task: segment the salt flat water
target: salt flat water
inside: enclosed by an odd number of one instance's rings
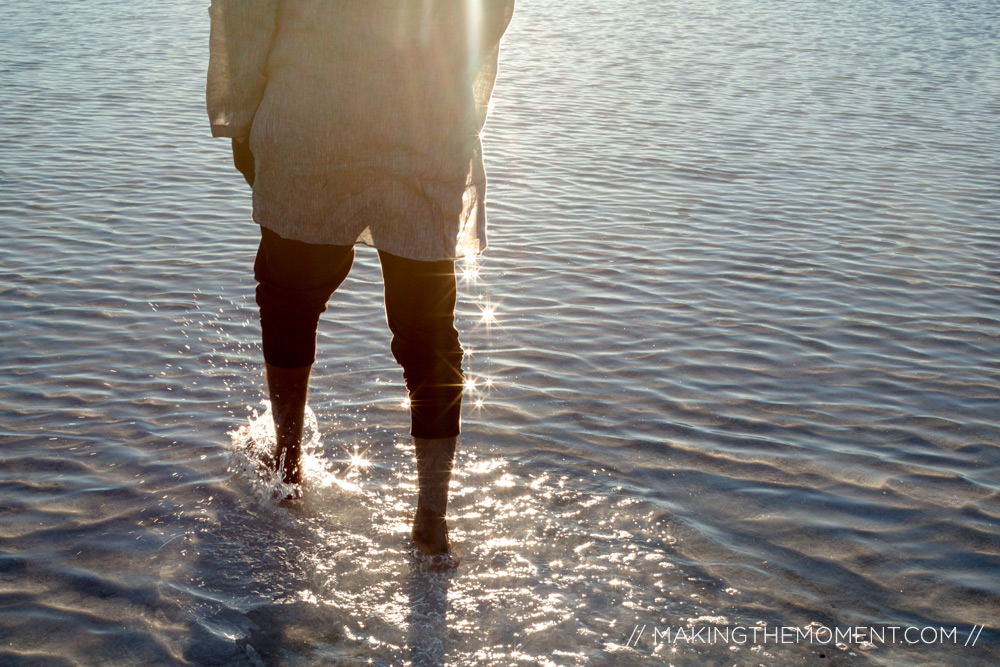
[[[454,574],[425,573],[405,555],[415,488],[400,372],[389,355],[376,256],[366,248],[321,322],[306,497],[299,505],[275,505],[245,468],[244,448],[268,436],[251,268],[257,239],[247,186],[231,166],[226,140],[212,140],[203,107],[208,29],[207,0],[48,3],[3,0],[0,20],[0,665],[438,665],[997,664],[1000,652],[1000,7],[991,0],[735,1],[521,0],[505,41],[494,110],[484,136],[490,185],[490,246],[478,263],[462,265],[459,317],[471,380],[451,504],[453,538],[465,561]],[[872,627],[920,628],[916,641],[692,641],[665,641],[667,631]]]

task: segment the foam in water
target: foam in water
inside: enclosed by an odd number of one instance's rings
[[[248,421],[230,434],[230,471],[247,483],[251,490],[251,497],[266,505],[273,505],[287,499],[302,499],[310,487],[314,489],[333,486],[349,492],[360,493],[363,487],[350,480],[369,465],[367,454],[356,446],[346,455],[346,469],[340,469],[334,457],[330,457],[319,432],[318,421],[313,410],[307,406],[304,423],[302,452],[303,484],[284,483],[276,470],[273,454],[276,448],[276,438],[269,400],[262,403],[263,412],[253,409]],[[441,571],[455,569],[462,559],[454,553],[427,555],[411,542],[405,550],[415,567],[427,571]]]
[[[273,454],[277,445],[273,419],[269,401],[263,401],[264,414],[254,409],[248,422],[231,433],[230,470],[248,482],[255,496],[264,502],[290,498],[302,498],[302,485],[285,483],[277,473]],[[315,414],[307,405],[303,430],[302,463],[306,477],[318,471],[316,476],[325,481],[335,474],[326,469],[318,454],[322,444]]]

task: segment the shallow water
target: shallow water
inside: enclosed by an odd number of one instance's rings
[[[311,404],[316,420],[305,500],[278,506],[242,466],[243,449],[268,437],[251,271],[256,239],[246,187],[230,166],[225,141],[210,139],[203,107],[208,2],[70,3],[56,7],[9,0],[0,11],[0,438],[4,466],[0,472],[0,663],[7,664],[689,664],[993,664],[1000,660],[1000,448],[1000,233],[999,7],[988,1],[842,2],[521,2],[504,47],[502,72],[485,138],[491,184],[491,248],[463,279],[460,321],[472,379],[453,495],[453,535],[465,561],[455,574],[426,573],[405,555],[415,487],[400,374],[388,352],[375,253],[364,251],[323,320]],[[946,642],[664,642],[665,630],[792,626],[958,628]]]

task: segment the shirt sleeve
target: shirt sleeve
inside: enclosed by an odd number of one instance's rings
[[[483,14],[485,15],[483,23],[483,42],[490,50],[499,43],[512,18],[514,10],[514,0],[483,0]]]
[[[484,126],[497,74],[500,42],[513,17],[515,0],[482,0],[481,40],[479,57],[480,61],[477,73],[473,82],[473,92],[479,129]]]
[[[254,116],[263,95],[266,84],[265,67],[276,29],[277,0],[213,0],[209,9],[211,24],[206,95],[207,107],[213,137],[244,137],[249,135]]]

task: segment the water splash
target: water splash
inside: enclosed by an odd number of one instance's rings
[[[251,486],[251,495],[266,504],[289,498],[301,499],[311,490],[333,487],[352,493],[359,493],[363,490],[359,479],[370,464],[368,451],[356,443],[350,446],[331,447],[322,440],[317,418],[311,407],[306,407],[303,431],[301,467],[304,481],[299,484],[284,483],[276,473],[278,466],[273,458],[277,443],[270,402],[264,399],[260,410],[253,409],[247,423],[230,432],[229,470]]]
[[[277,473],[278,466],[273,458],[277,443],[270,401],[264,401],[262,414],[255,408],[248,422],[230,433],[230,471],[249,482],[255,498],[263,502],[302,497],[302,485],[285,483]],[[315,413],[307,405],[303,430],[303,466],[308,470],[322,444]]]

